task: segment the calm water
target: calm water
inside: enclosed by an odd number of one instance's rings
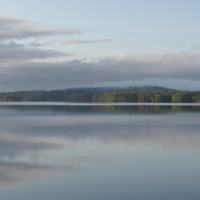
[[[56,200],[129,200],[135,199],[142,200],[176,200],[200,200],[200,107],[197,103],[196,106],[189,105],[155,106],[123,104],[102,106],[97,105],[93,106],[87,105],[49,103],[22,104],[0,103],[0,200]]]

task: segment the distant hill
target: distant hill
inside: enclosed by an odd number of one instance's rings
[[[127,89],[129,89],[129,91],[175,91],[174,89],[164,88],[166,87],[151,86],[139,86],[141,87],[135,86],[131,86]]]
[[[41,94],[45,92],[57,91],[70,92],[90,92],[95,93],[110,92],[127,91],[175,91],[174,89],[164,88],[165,87],[151,86],[130,86],[128,87],[92,87],[74,88],[70,88],[58,90],[49,90],[51,91],[43,90],[36,90],[24,91],[6,92],[2,92],[1,91],[0,96],[11,95],[13,95],[23,97],[29,94]]]
[[[44,91],[46,90],[38,90],[24,91],[8,92],[0,93],[0,97],[3,101],[7,99],[16,99],[16,97],[18,97],[23,101],[63,101],[84,102],[91,102],[94,95],[96,95],[106,93],[127,92],[153,92],[170,91],[174,91],[173,89],[163,88],[165,87],[151,86],[139,86],[141,87],[135,86],[130,86],[128,87],[97,87],[91,88],[93,87],[81,88],[71,88],[60,90]]]
[[[77,92],[90,92],[95,93],[110,92],[114,92],[131,91],[175,91],[174,89],[164,88],[165,87],[151,86],[131,86],[127,87],[94,87],[78,88],[70,88],[62,90],[64,91],[68,91],[68,92],[72,91]]]

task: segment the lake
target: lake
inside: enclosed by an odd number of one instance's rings
[[[0,108],[0,200],[7,200],[56,200],[130,200],[134,199],[143,200],[200,200],[200,104],[119,104],[86,104],[45,102],[41,103],[6,103],[1,102]]]

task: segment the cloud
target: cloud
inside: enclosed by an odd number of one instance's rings
[[[50,46],[58,42],[57,41],[56,39],[52,39],[52,40],[44,42],[41,42],[37,40],[31,41],[32,42],[28,43],[28,46],[33,47],[48,46]]]
[[[51,28],[45,25],[38,25],[31,22],[10,17],[6,17],[0,16],[0,40],[4,40],[17,39],[19,40],[28,38],[33,37],[47,36],[62,35],[78,34],[82,32],[81,30],[77,29],[68,29],[61,27],[55,29],[51,29]]]
[[[136,56],[128,57],[120,59],[116,57],[103,59],[98,61],[89,62],[77,60],[61,62],[42,62],[38,63],[34,62],[28,62],[20,64],[11,65],[6,68],[0,68],[0,85],[12,87],[18,90],[25,89],[33,89],[33,88],[37,89],[41,88],[46,89],[57,89],[71,87],[79,87],[83,85],[91,85],[108,82],[108,83],[132,80],[130,81],[158,78],[164,80],[168,79],[181,80],[200,81],[200,54],[195,54],[184,52],[176,54],[167,54],[160,56],[151,56],[145,55],[140,57]],[[8,51],[4,56],[4,51],[0,52],[2,58],[12,59]],[[43,57],[48,57],[55,53],[51,51],[45,51]],[[30,50],[31,54],[35,51],[30,49]],[[36,56],[37,52],[35,52]]]
[[[15,65],[19,62],[22,63],[26,61],[29,61],[37,59],[37,60],[41,60],[49,58],[54,58],[68,56],[73,56],[73,54],[69,54],[61,52],[62,51],[49,50],[45,50],[34,48],[27,47],[22,44],[20,44],[13,42],[9,42],[11,43],[5,44],[0,43],[0,60],[1,64],[0,67],[4,67],[4,63],[7,67],[11,62],[14,66]]]
[[[197,45],[192,48],[194,50],[199,50],[200,46],[200,45]]]
[[[49,36],[62,35],[66,35],[78,33],[81,33],[81,30],[70,29],[66,29],[61,27],[56,29],[52,29],[45,25],[38,25],[31,22],[10,17],[6,17],[0,16],[0,60],[1,64],[0,67],[3,67],[11,65],[15,66],[20,63],[30,62],[34,60],[40,61],[45,59],[49,59],[68,56],[73,56],[74,54],[65,53],[57,50],[47,50],[36,48],[36,47],[52,45],[58,40],[54,39],[49,40],[40,41],[42,35],[46,37]],[[25,41],[23,39],[33,38],[32,42]],[[17,40],[22,40],[21,43],[15,41]]]
[[[23,44],[19,44],[13,41],[10,42],[6,44],[4,43],[0,43],[0,48],[13,48],[20,47],[24,47],[24,45]]]
[[[114,40],[108,38],[104,38],[104,39],[89,40],[82,40],[78,39],[74,40],[69,40],[65,41],[62,43],[63,45],[68,44],[78,44],[93,43],[99,43],[110,42]]]

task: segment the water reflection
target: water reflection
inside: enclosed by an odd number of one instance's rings
[[[31,106],[26,107],[20,106],[7,106],[0,109],[0,184],[5,185],[34,179],[54,173],[82,173],[85,169],[95,165],[111,165],[119,157],[124,157],[130,151],[132,155],[136,155],[135,151],[138,147],[150,152],[150,148],[158,149],[163,148],[169,151],[175,149],[187,151],[191,153],[191,149],[200,151],[200,138],[199,107],[181,107],[177,108],[171,107],[149,107],[145,106],[139,107],[76,107],[37,107]],[[123,146],[123,151],[118,151],[118,146]],[[121,155],[124,150],[124,155]],[[129,161],[123,160],[128,163]]]
[[[16,113],[24,110],[23,115],[26,115],[31,113],[32,115],[37,114],[40,112],[44,114],[57,114],[55,113],[64,114],[68,113],[67,114],[92,113],[114,113],[118,114],[123,113],[121,114],[128,113],[126,114],[139,113],[143,113],[141,114],[148,113],[153,114],[179,112],[183,113],[188,112],[192,112],[199,113],[200,111],[200,106],[195,105],[193,106],[187,106],[187,103],[184,107],[181,103],[179,106],[172,105],[164,106],[160,105],[160,106],[153,105],[149,106],[145,105],[137,106],[130,106],[126,105],[122,106],[92,106],[94,105],[86,106],[65,106],[59,105],[61,106],[55,105],[50,106],[38,105],[29,105],[25,106],[23,105],[17,106],[13,106],[11,102],[10,104],[12,105],[1,105],[1,101],[0,103],[0,107],[1,111],[0,115],[3,114],[8,114],[10,110],[13,116]],[[6,113],[2,112],[5,110]]]

